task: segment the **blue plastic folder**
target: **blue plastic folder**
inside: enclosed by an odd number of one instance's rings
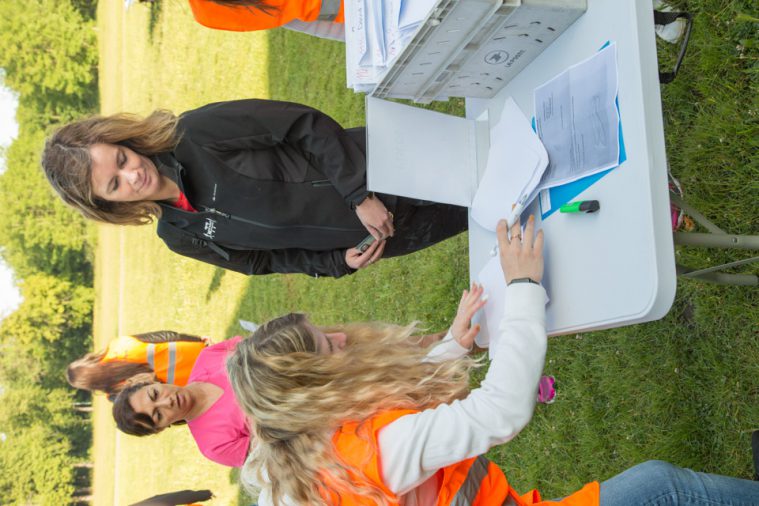
[[[549,189],[549,193],[551,205],[551,209],[544,213],[541,202],[540,206],[541,218],[544,220],[559,209],[563,205],[571,201],[578,195],[609,173],[619,167],[626,159],[626,151],[625,147],[622,127],[621,114],[619,110],[618,95],[615,102],[619,118],[618,130],[619,140],[619,156],[618,165],[602,172],[597,173],[566,184],[554,187]],[[536,130],[535,119],[533,116],[532,121],[533,130]],[[611,43],[608,40],[599,50],[603,49]]]

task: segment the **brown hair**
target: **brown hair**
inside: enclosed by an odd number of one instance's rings
[[[265,0],[209,0],[214,3],[228,7],[242,7],[255,9],[270,15],[274,12],[280,10],[275,6],[267,4]]]
[[[154,371],[147,364],[128,362],[119,360],[104,362],[102,360],[106,353],[106,349],[102,351],[89,353],[67,366],[66,377],[69,384],[75,388],[92,391],[101,391],[110,396],[115,395],[124,388],[127,384],[136,382],[155,381]]]
[[[160,383],[156,381],[144,381],[131,384],[122,389],[115,398],[112,409],[112,414],[118,429],[127,434],[139,437],[156,434],[164,429],[156,426],[152,418],[145,414],[136,412],[133,408],[130,402],[131,396],[141,389],[148,386]],[[172,423],[171,425],[183,425],[187,422],[183,420]]]
[[[92,145],[100,143],[122,145],[144,156],[150,156],[171,150],[178,144],[177,117],[169,111],[159,110],[144,118],[124,113],[107,116],[96,116],[73,122],[60,128],[47,139],[42,156],[42,166],[48,180],[54,189],[65,202],[79,211],[88,219],[114,224],[127,224],[138,225],[148,223],[161,214],[161,207],[153,201],[113,202],[102,199],[93,194],[91,182],[91,157],[89,149]]]

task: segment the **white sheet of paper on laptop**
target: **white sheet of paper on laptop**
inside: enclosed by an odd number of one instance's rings
[[[540,140],[531,127],[529,121],[510,96],[506,101],[499,121],[490,129],[490,148],[485,171],[471,206],[472,218],[484,228],[494,231],[499,220],[508,216],[512,207],[523,195],[527,197],[525,207],[535,197],[538,184],[548,164],[548,155]]]
[[[443,203],[466,206],[471,204],[477,186],[476,151],[475,121],[367,96],[366,108],[367,126],[367,187],[372,191]]]

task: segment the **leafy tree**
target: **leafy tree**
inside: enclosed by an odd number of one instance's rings
[[[21,505],[36,504],[43,506],[58,506],[69,503],[74,490],[74,475],[73,470],[74,458],[69,454],[70,444],[53,430],[42,424],[6,431],[6,440],[0,443],[0,484],[0,496],[5,504]]]
[[[93,298],[92,288],[74,284],[70,282],[44,274],[34,274],[24,279],[19,285],[23,300],[19,308],[0,323],[0,335],[3,341],[17,349],[22,348],[41,364],[39,381],[43,387],[52,387],[65,385],[62,372],[70,361],[81,355],[87,348],[91,330],[91,317]]]
[[[53,193],[40,168],[39,159],[45,135],[39,130],[22,125],[17,138],[7,150],[6,172],[0,175],[0,208],[4,210],[0,215],[0,244],[3,248],[1,254],[19,278],[24,278],[36,272],[45,272],[79,283],[92,283],[92,273],[88,244],[91,228],[80,215],[68,207]]]
[[[36,425],[43,425],[52,431],[70,440],[72,444],[71,453],[82,456],[86,455],[90,442],[90,421],[87,416],[73,409],[75,390],[63,387],[50,389],[31,383],[7,384],[4,392],[0,397],[2,401],[0,405],[0,430],[5,432],[17,430]]]
[[[0,63],[6,72],[5,83],[20,94],[19,102],[38,112],[37,121],[42,127],[52,122],[66,121],[95,109],[97,102],[96,69],[97,63],[97,43],[93,21],[85,19],[80,11],[69,2],[57,0],[29,0],[22,2],[15,0],[0,0]]]
[[[96,15],[97,6],[98,0],[70,0],[71,5],[79,12],[84,19],[90,20],[94,20]]]

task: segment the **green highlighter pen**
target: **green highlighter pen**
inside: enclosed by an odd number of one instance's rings
[[[600,208],[600,203],[596,200],[591,200],[587,201],[581,201],[564,204],[560,208],[560,213],[592,213],[598,211]]]

